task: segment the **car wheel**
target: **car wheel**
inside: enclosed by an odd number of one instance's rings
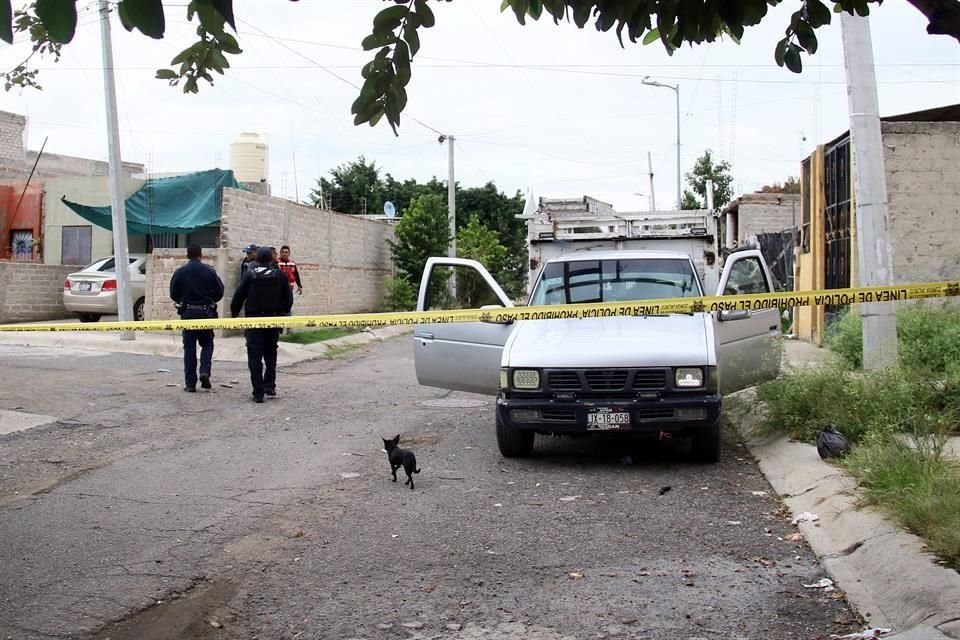
[[[503,456],[509,458],[529,456],[533,450],[535,435],[533,431],[509,428],[502,423],[498,416],[496,419],[496,434],[498,446],[500,451]]]
[[[98,322],[101,316],[100,314],[80,313],[79,316],[80,321],[85,323],[88,322]]]
[[[133,320],[138,321],[144,321],[144,305],[145,301],[144,298],[140,298],[134,303],[133,310]]]
[[[714,424],[696,433],[692,438],[690,454],[692,460],[701,463],[715,463],[719,461],[721,449],[721,431],[719,419]]]

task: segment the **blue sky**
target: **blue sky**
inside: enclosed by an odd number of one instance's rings
[[[669,57],[658,44],[620,47],[614,35],[545,20],[520,27],[511,13],[500,13],[500,0],[458,0],[433,3],[438,26],[423,33],[399,138],[386,125],[354,127],[349,110],[361,81],[359,69],[370,57],[358,47],[376,12],[386,6],[379,0],[326,0],[310,2],[234,0],[243,55],[230,59],[234,67],[197,95],[186,96],[152,76],[193,38],[182,1],[167,7],[168,36],[160,42],[127,33],[113,21],[123,156],[159,173],[227,166],[230,144],[242,130],[261,133],[270,144],[270,176],[275,195],[304,198],[319,175],[362,154],[398,179],[447,177],[447,147],[437,143],[438,131],[456,136],[456,180],[469,187],[493,180],[501,189],[551,197],[590,195],[611,202],[622,211],[648,208],[647,152],[653,157],[657,209],[672,208],[676,189],[675,93],[640,83],[644,76],[680,87],[681,162],[684,173],[707,147],[732,164],[738,193],[799,173],[799,162],[815,147],[849,128],[839,20],[819,31],[820,50],[797,76],[775,65],[772,52],[796,5],[790,0],[772,11],[763,25],[747,31],[740,46],[729,40],[682,50]],[[46,136],[50,152],[106,159],[106,137],[96,2],[81,2],[79,34],[56,65],[41,62],[43,91],[0,93],[0,108],[29,116],[28,147],[38,149]],[[886,0],[871,18],[881,114],[893,114],[960,102],[960,44],[947,37],[926,35],[924,17],[904,0]],[[10,69],[28,52],[28,42],[0,48],[0,64]]]

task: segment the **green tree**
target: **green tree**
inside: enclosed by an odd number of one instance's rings
[[[475,214],[457,233],[457,255],[462,258],[472,259],[480,262],[501,285],[508,268],[508,250],[500,243],[499,234],[483,225]],[[456,293],[462,308],[474,308],[486,303],[488,287],[479,275],[469,270],[462,270],[458,276]]]
[[[379,176],[379,170],[374,162],[367,163],[362,154],[357,161],[342,164],[330,171],[331,180],[322,177],[317,181],[319,188],[312,190],[308,198],[312,206],[321,206],[321,190],[327,209],[350,214],[379,214],[383,213],[384,193],[383,184]]]
[[[512,9],[518,21],[523,25],[528,17],[538,21],[545,12],[557,23],[566,18],[582,29],[593,18],[596,30],[607,32],[613,29],[622,46],[624,35],[632,42],[648,44],[659,41],[671,53],[684,44],[711,42],[727,34],[737,43],[745,34],[745,28],[763,22],[770,6],[781,5],[781,0],[502,0],[501,10]],[[397,0],[374,16],[371,33],[361,43],[364,50],[377,52],[361,71],[364,83],[352,107],[355,124],[375,124],[385,116],[395,133],[407,101],[406,87],[412,78],[411,61],[420,49],[420,28],[432,28],[437,21],[426,0]],[[156,77],[182,87],[184,93],[197,93],[201,79],[213,84],[212,72],[222,74],[230,65],[226,56],[242,53],[236,38],[227,31],[226,26],[237,32],[232,0],[190,0],[186,6],[188,22],[198,17],[197,41],[173,57],[168,68],[157,70]],[[34,45],[29,56],[5,75],[7,91],[14,87],[38,87],[35,70],[30,67],[31,58],[38,53],[59,57],[60,45],[72,41],[77,27],[77,3],[70,0],[36,0],[13,13],[11,0],[0,0],[0,39],[12,44],[15,32],[27,34]],[[801,54],[814,54],[818,46],[816,30],[831,22],[833,10],[866,15],[883,0],[792,0],[798,6],[774,52],[776,63],[798,73],[802,70]],[[165,37],[165,14],[162,0],[117,0],[116,5],[123,27],[157,39]],[[928,19],[927,33],[948,35],[960,41],[960,0],[907,0]]]
[[[401,182],[396,180],[391,174],[387,173],[382,183],[382,194],[384,201],[390,201],[395,205],[398,216],[402,217],[408,205],[422,195],[435,195],[446,199],[447,187],[434,176],[426,184],[421,184],[413,179],[408,179]]]
[[[504,266],[494,274],[498,282],[507,293],[514,297],[522,293],[526,284],[528,253],[526,238],[526,222],[518,217],[524,210],[524,198],[518,190],[512,198],[499,191],[492,181],[481,187],[458,189],[457,196],[457,228],[462,231],[475,217],[480,225],[496,234],[499,243],[506,251]]]
[[[435,195],[422,195],[410,203],[404,215],[395,226],[395,240],[389,242],[397,271],[417,288],[420,284],[427,259],[432,256],[447,255],[450,239],[446,202],[442,197]]]
[[[686,181],[692,190],[685,190],[683,195],[681,209],[699,209],[706,207],[707,180],[713,180],[714,202],[715,209],[720,209],[731,200],[733,194],[732,187],[733,179],[730,165],[725,161],[715,161],[711,150],[707,149],[702,156],[697,159],[691,172],[686,174]]]

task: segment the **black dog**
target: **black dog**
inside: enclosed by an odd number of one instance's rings
[[[405,484],[409,484],[412,491],[414,488],[414,484],[412,474],[416,473],[420,473],[420,469],[416,467],[416,458],[413,452],[408,450],[403,449],[398,447],[400,436],[398,435],[390,440],[383,438],[384,447],[387,453],[393,476],[393,482],[397,482],[397,470],[402,466],[407,476],[407,480]]]

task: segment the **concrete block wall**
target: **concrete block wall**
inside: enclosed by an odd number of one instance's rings
[[[362,219],[298,204],[287,200],[234,189],[224,189],[221,228],[221,243],[228,252],[225,283],[230,297],[239,280],[240,264],[244,256],[242,247],[249,243],[280,247],[285,244],[291,247],[293,259],[300,269],[304,292],[302,296],[295,296],[293,314],[298,315],[371,311],[381,309],[384,293],[384,279],[392,274],[392,258],[387,240],[393,238],[393,227],[385,222]]]
[[[0,301],[0,323],[37,321],[70,317],[62,302],[63,284],[68,274],[76,270],[76,267],[23,262],[0,261]]]
[[[748,239],[761,233],[772,233],[779,232],[792,227],[795,221],[799,225],[801,216],[799,194],[748,194],[740,198],[737,222],[737,237],[738,245],[742,245]]]
[[[145,320],[170,320],[179,318],[169,294],[169,284],[175,270],[187,263],[186,248],[165,248],[154,250],[147,262],[145,300]],[[223,249],[208,249],[203,252],[202,261],[216,269],[222,280],[225,280],[225,271],[227,251]],[[229,298],[233,292],[228,290],[224,295],[225,300],[218,305],[219,317],[229,317]]]
[[[892,247],[894,278],[896,282],[915,283],[959,279],[960,275],[960,235],[956,231],[960,222],[960,123],[956,122],[882,123],[884,151],[889,209],[889,229]]]
[[[0,176],[9,176],[18,177],[23,173],[25,164],[24,137],[24,132],[26,125],[26,118],[21,115],[0,111]]]

